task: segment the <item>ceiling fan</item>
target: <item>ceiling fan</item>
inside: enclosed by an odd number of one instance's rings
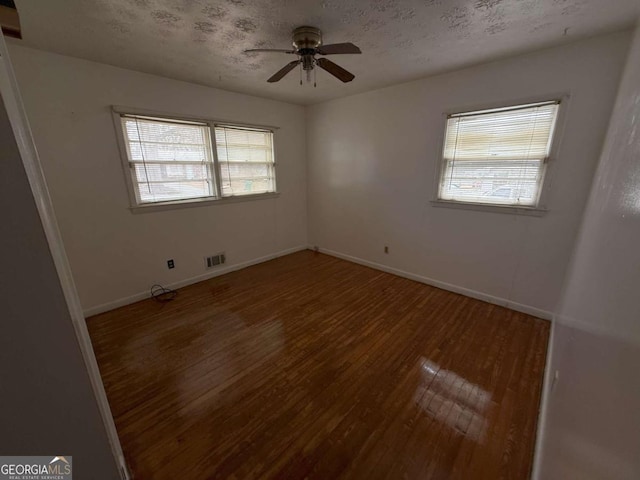
[[[306,72],[307,81],[310,81],[312,70],[315,74],[314,66],[318,66],[345,83],[353,80],[356,76],[326,58],[316,58],[316,55],[351,54],[359,54],[363,52],[353,43],[343,43],[322,45],[322,34],[320,29],[308,26],[302,26],[293,30],[292,37],[293,50],[281,49],[250,49],[243,52],[247,53],[264,52],[277,52],[297,55],[298,59],[291,62],[286,65],[266,81],[270,83],[277,82],[300,64],[301,70]],[[300,83],[302,84],[302,77]]]

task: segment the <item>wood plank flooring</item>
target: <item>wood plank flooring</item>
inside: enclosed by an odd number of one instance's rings
[[[125,455],[135,479],[449,479],[526,479],[530,476],[549,325],[547,321],[317,253],[304,251],[183,288],[174,301],[162,305],[150,299],[88,319],[89,329]]]

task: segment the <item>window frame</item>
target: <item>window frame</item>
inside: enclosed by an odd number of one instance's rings
[[[236,124],[232,125],[228,123],[217,122],[211,126],[212,143],[215,151],[214,156],[215,169],[220,175],[216,174],[216,185],[220,198],[249,197],[256,195],[263,195],[269,193],[277,193],[277,173],[275,170],[276,166],[275,149],[275,136],[273,130],[269,130],[261,127],[251,126],[243,126]],[[229,160],[221,162],[218,157],[217,138],[215,135],[215,128],[225,128],[227,127],[252,131],[270,131],[272,135],[271,142],[271,147],[273,159],[272,165],[269,167],[273,169],[273,177],[272,181],[274,191],[255,194],[233,195],[224,195],[223,177],[220,165],[225,163],[229,166],[236,161],[229,161]],[[255,164],[269,165],[269,162],[255,162]]]
[[[434,181],[432,198],[430,202],[433,207],[439,207],[490,212],[536,216],[542,216],[549,212],[548,199],[555,165],[557,162],[561,146],[570,98],[570,93],[557,93],[513,100],[485,103],[443,111],[440,132],[438,154]],[[446,168],[444,152],[446,142],[447,124],[450,116],[487,110],[518,108],[525,105],[549,102],[558,102],[558,110],[549,155],[543,165],[542,178],[537,203],[533,206],[526,206],[484,203],[466,202],[454,200],[445,200],[439,198],[442,176]]]
[[[208,205],[215,205],[279,197],[278,184],[278,167],[276,145],[276,133],[280,127],[275,126],[243,123],[235,121],[217,120],[206,117],[166,113],[144,109],[113,105],[111,110],[124,177],[129,199],[129,209],[134,213],[168,210]],[[208,125],[213,159],[212,164],[215,195],[204,197],[148,203],[140,203],[134,186],[135,182],[128,153],[128,146],[124,134],[121,121],[123,115],[139,116]],[[215,133],[215,126],[224,126],[263,130],[271,132],[272,136],[274,183],[274,192],[269,192],[240,195],[222,196],[222,188]]]

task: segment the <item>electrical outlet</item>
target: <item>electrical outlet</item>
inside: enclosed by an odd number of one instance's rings
[[[173,269],[175,266],[174,260],[172,259],[171,259],[167,261],[167,265],[169,269]]]
[[[385,245],[384,248],[384,253],[387,254],[389,253],[389,247]]]

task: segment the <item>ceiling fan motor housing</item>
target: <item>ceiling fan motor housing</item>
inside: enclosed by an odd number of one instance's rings
[[[292,35],[292,45],[298,50],[313,50],[322,45],[322,34],[320,29],[308,26],[303,26],[295,29]]]

